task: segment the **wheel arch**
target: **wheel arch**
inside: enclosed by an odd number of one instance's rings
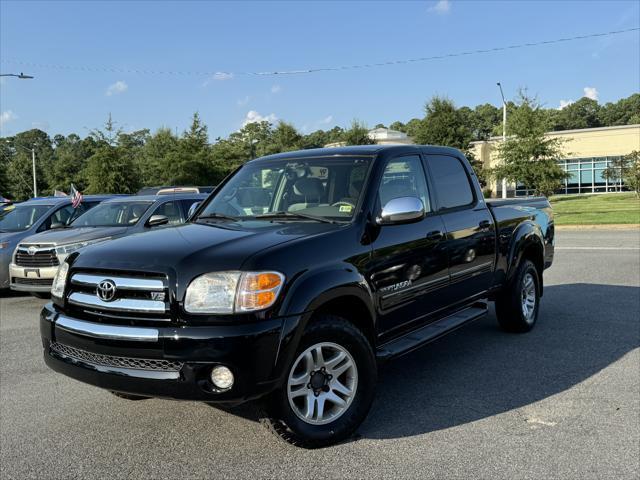
[[[518,227],[514,232],[508,261],[507,283],[513,280],[519,266],[523,260],[530,260],[535,265],[540,285],[540,296],[542,296],[543,290],[544,250],[544,244],[542,232],[539,226],[532,222],[525,222]]]

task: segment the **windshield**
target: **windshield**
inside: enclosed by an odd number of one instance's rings
[[[73,227],[85,227],[130,226],[135,225],[151,205],[153,202],[124,202],[102,203],[77,218],[71,225]]]
[[[15,232],[27,230],[53,206],[51,205],[17,205],[14,209],[0,216],[0,231],[7,232]]]
[[[326,157],[324,158],[310,158],[294,161],[285,159],[266,162],[249,163],[242,168],[224,185],[216,192],[215,196],[197,218],[217,215],[235,217],[240,220],[255,219],[265,214],[265,219],[273,217],[268,215],[276,213],[303,221],[302,215],[319,217],[339,221],[350,221],[355,213],[370,163],[370,159],[361,157]]]

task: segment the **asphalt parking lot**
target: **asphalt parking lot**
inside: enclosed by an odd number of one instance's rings
[[[283,444],[257,423],[251,406],[229,414],[201,403],[159,400],[127,401],[49,371],[43,363],[36,318],[43,301],[21,295],[0,299],[0,468],[1,478],[191,478],[214,477],[235,478],[311,477],[334,478],[640,478],[640,231],[565,231],[557,233],[556,262],[546,274],[546,288],[537,328],[528,335],[510,335],[499,331],[493,314],[383,368],[373,409],[353,441],[322,450],[306,451]]]

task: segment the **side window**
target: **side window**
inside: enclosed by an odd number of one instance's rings
[[[98,204],[100,202],[82,202],[77,208],[73,210],[71,217],[68,219],[67,224],[68,224],[72,223],[75,219],[84,213]]]
[[[182,204],[183,212],[185,219],[187,218],[190,209],[192,205],[200,201],[201,200],[190,199],[188,200],[181,200],[180,203]]]
[[[453,208],[472,204],[474,199],[471,187],[467,173],[460,160],[452,156],[440,155],[428,155],[427,157],[430,171],[432,176],[433,184],[437,194],[439,203],[441,208]]]
[[[402,197],[419,197],[422,201],[426,212],[430,212],[430,207],[429,198],[423,166],[419,156],[413,155],[395,158],[389,161],[385,168],[379,190],[379,196],[381,207],[384,207],[391,199]]]
[[[169,201],[171,202],[166,202],[157,207],[153,214],[154,215],[163,215],[169,218],[169,224],[180,224],[185,220],[183,220],[178,201]]]
[[[51,228],[51,224],[58,223],[65,225],[69,222],[72,217],[74,212],[74,208],[70,205],[68,205],[56,211],[50,218],[47,222],[47,228]]]

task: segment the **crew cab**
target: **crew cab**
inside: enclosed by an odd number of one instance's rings
[[[486,315],[489,301],[495,301],[498,324],[509,332],[527,332],[535,325],[543,292],[543,271],[552,264],[554,252],[553,214],[546,198],[484,200],[474,172],[461,151],[445,147],[407,145],[350,147],[289,152],[249,161],[227,178],[197,209],[187,224],[92,245],[70,255],[59,270],[52,288],[52,302],[42,309],[40,324],[45,362],[56,371],[130,399],[161,397],[229,405],[260,399],[270,428],[288,442],[305,447],[323,447],[351,436],[367,415],[374,397],[378,364],[424,345],[465,324]]]

